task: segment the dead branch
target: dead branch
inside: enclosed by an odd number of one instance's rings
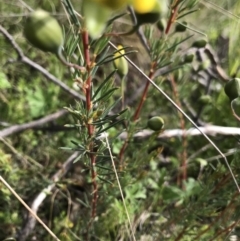
[[[211,125],[207,125],[203,127],[199,127],[200,131],[195,128],[191,128],[187,130],[176,129],[170,130],[166,130],[158,136],[159,139],[176,137],[189,136],[195,136],[202,135],[201,130],[204,134],[212,136],[221,135],[226,135],[230,136],[232,135],[237,136],[235,135],[240,135],[240,128],[234,127],[227,127]],[[142,130],[134,135],[134,138],[139,139],[144,139],[149,138],[149,137],[153,132],[154,131],[146,130]],[[122,132],[119,137],[124,141],[127,136],[127,132]]]
[[[47,123],[55,120],[67,114],[69,112],[66,110],[61,110],[46,116],[38,120],[29,122],[27,123],[17,125],[13,125],[0,131],[0,138],[3,138],[8,136],[11,135],[22,132],[29,129],[38,127],[43,125]]]
[[[85,100],[85,97],[81,95],[77,92],[74,90],[70,88],[59,79],[50,73],[44,68],[27,57],[25,56],[23,52],[19,46],[15,41],[12,35],[1,25],[0,26],[0,31],[3,35],[5,37],[15,50],[18,56],[18,61],[19,61],[33,68],[38,71],[48,79],[61,88],[66,92],[73,96],[74,98],[78,99]]]
[[[61,169],[56,172],[52,177],[51,180],[54,182],[48,186],[41,191],[32,202],[31,209],[36,213],[37,213],[40,206],[43,202],[46,197],[50,194],[55,187],[57,182],[67,174],[67,173],[70,169],[73,162],[76,158],[78,154],[78,152],[74,152],[63,164]],[[21,241],[25,241],[35,227],[36,223],[36,219],[31,215],[28,215],[27,219],[23,228],[19,233],[17,239],[17,240]]]

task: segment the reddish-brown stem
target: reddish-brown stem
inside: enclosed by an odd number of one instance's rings
[[[176,0],[172,7],[170,18],[169,18],[165,32],[167,35],[169,32],[171,27],[173,22],[174,22],[177,17],[178,9],[178,0]]]
[[[139,117],[141,110],[146,99],[148,90],[150,85],[150,83],[151,82],[147,81],[144,89],[143,92],[140,102],[137,108],[133,117],[133,121],[135,122]],[[151,80],[152,78],[153,77],[156,65],[156,62],[153,62],[148,76]]]
[[[88,73],[88,80],[87,78],[85,87],[86,91],[86,102],[87,110],[90,110],[91,108],[91,83],[92,85],[91,80],[90,71],[91,65],[89,49],[89,38],[88,33],[85,29],[84,31],[83,29],[82,34],[83,48],[84,54],[86,65],[86,66]]]
[[[187,226],[186,226],[184,227],[183,228],[181,232],[180,232],[174,241],[178,241],[182,239],[183,236],[185,231],[187,230]]]
[[[216,223],[217,221],[224,217],[224,219],[229,220],[231,220],[226,218],[225,219],[226,213],[226,211],[230,209],[233,205],[236,200],[235,199],[239,194],[239,192],[236,192],[233,196],[233,197],[228,200],[232,200],[231,201],[219,215],[215,218],[214,222],[211,223],[207,228],[203,230],[196,236],[194,240],[200,240],[200,237],[213,227]]]
[[[146,99],[147,94],[150,84],[150,83],[148,80],[143,91],[141,99],[139,104],[136,110],[134,115],[133,116],[133,121],[136,122],[139,117],[141,110]],[[123,161],[124,153],[128,145],[129,137],[129,136],[127,137],[120,151],[119,156],[120,170],[122,170],[123,166]],[[154,74],[157,63],[155,62],[153,62],[149,73],[148,77],[152,79],[152,78]]]
[[[211,239],[208,241],[220,240],[218,239],[217,238],[217,237],[223,234],[225,234],[225,235],[229,233],[229,231],[233,230],[235,226],[236,226],[238,222],[236,221],[235,221],[227,227],[222,230],[222,229],[218,231],[216,235]]]
[[[187,179],[187,139],[185,135],[184,134],[182,138],[183,140],[182,144],[183,144],[182,158],[181,169],[182,169],[178,176],[178,184],[182,184],[182,181]],[[170,75],[170,80],[173,92],[173,98],[177,105],[181,108],[181,102],[180,102],[178,93],[176,84],[173,75]],[[181,114],[183,113],[178,112],[179,116],[181,129],[184,131],[185,129],[185,123],[184,116]]]
[[[91,176],[93,185],[93,191],[92,196],[93,194],[92,203],[91,218],[93,219],[96,215],[96,210],[98,195],[97,189],[98,191],[98,189],[96,180],[97,174],[95,166],[96,162],[96,156],[93,154],[90,155],[92,168],[91,172]]]
[[[216,193],[216,192],[224,186],[228,181],[232,179],[231,175],[229,173],[225,175],[221,178],[221,179],[217,185],[216,183],[216,185],[212,191],[212,194]]]
[[[86,64],[86,68],[88,72],[88,77],[86,81],[85,87],[86,103],[86,107],[88,111],[90,111],[92,107],[91,94],[92,80],[90,72],[91,70],[91,64],[89,46],[89,38],[88,33],[85,29],[84,31],[83,29],[82,34],[83,50]],[[96,156],[93,152],[94,147],[94,143],[92,141],[89,146],[89,150],[90,152],[89,157],[91,161],[91,174],[93,189],[92,197],[91,210],[91,219],[89,223],[89,229],[91,226],[92,222],[96,215],[96,211],[98,195],[98,188],[96,179],[97,175],[96,168],[95,169],[96,163]],[[94,126],[88,122],[87,126],[89,138],[93,137],[94,131]]]
[[[120,152],[119,153],[119,168],[121,172],[123,169],[123,161],[124,153],[128,145],[128,138],[126,138],[124,143],[122,147],[121,148]]]

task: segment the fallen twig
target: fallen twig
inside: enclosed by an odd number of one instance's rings
[[[51,180],[54,182],[42,190],[36,197],[33,201],[31,206],[31,210],[35,213],[37,213],[40,206],[43,202],[44,200],[55,187],[57,182],[69,171],[72,164],[74,160],[77,156],[79,152],[74,152],[63,164],[61,169],[56,172],[52,177]],[[30,214],[25,222],[26,223],[24,227],[19,233],[17,239],[17,240],[22,241],[26,240],[34,228],[36,224],[36,219],[31,215]]]
[[[27,57],[25,56],[23,52],[19,46],[15,41],[12,35],[1,25],[0,26],[0,31],[12,46],[15,50],[18,56],[18,61],[19,61],[33,68],[38,71],[42,74],[49,80],[53,82],[53,83],[57,85],[61,88],[66,92],[70,94],[75,98],[83,100],[85,100],[85,97],[81,95],[77,92],[74,90],[70,88],[59,79],[50,73],[44,68]]]
[[[200,130],[193,128],[191,128],[187,130],[176,129],[170,130],[166,130],[157,137],[161,139],[166,138],[178,137],[187,136],[195,136],[202,135],[202,133],[212,136],[221,135],[226,135],[230,136],[232,135],[237,136],[235,135],[240,135],[240,128],[234,127],[227,127],[211,125],[207,125],[203,127],[198,127]],[[149,130],[142,130],[134,135],[133,137],[138,139],[142,139],[149,138],[150,135],[152,135],[153,131]],[[120,139],[124,140],[127,136],[127,132],[124,132],[119,135]]]
[[[38,120],[29,122],[27,123],[17,125],[13,125],[2,130],[0,130],[0,138],[3,138],[14,134],[19,133],[28,129],[34,128],[55,120],[67,114],[69,112],[66,110],[61,110],[46,116]]]

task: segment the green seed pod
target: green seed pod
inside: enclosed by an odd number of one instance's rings
[[[177,69],[173,72],[174,76],[174,79],[177,81],[183,80],[182,79],[184,75],[184,67],[182,68]]]
[[[192,47],[200,48],[204,48],[206,46],[207,42],[207,40],[205,39],[201,39],[199,40],[195,40],[197,41],[193,42]]]
[[[55,18],[51,16],[48,12],[39,9],[32,13],[28,18],[25,24],[24,29],[24,34],[26,38],[33,46],[38,48],[43,51],[50,52],[51,52],[58,55],[61,51],[63,44],[64,41],[61,27]]]
[[[231,101],[240,96],[240,79],[238,78],[234,78],[227,82],[224,88],[224,90],[227,96],[229,97],[230,101]]]
[[[199,102],[205,105],[206,104],[208,104],[212,102],[212,99],[210,95],[203,95],[199,98]]]
[[[157,116],[153,116],[155,117],[150,118],[147,123],[148,127],[152,130],[155,131],[159,131],[163,129],[164,127],[164,121],[161,117]]]
[[[117,45],[119,46],[117,47],[119,51],[117,51],[114,55],[115,59],[113,63],[114,63],[114,66],[117,70],[118,74],[122,77],[127,75],[128,71],[128,64],[127,60],[123,57],[119,57],[120,56],[125,54],[125,52],[122,46],[121,45]],[[117,56],[118,58],[116,58]]]
[[[187,22],[184,21],[184,23],[183,21],[181,25],[181,23],[177,23],[175,28],[175,32],[185,32],[187,28]]]
[[[232,100],[231,104],[232,112],[233,110],[235,114],[239,117],[240,117],[240,97],[235,98],[234,100]]]
[[[166,28],[167,24],[167,22],[165,18],[161,18],[157,23],[157,28],[162,32],[164,32]]]
[[[186,54],[183,59],[183,63],[187,63],[185,64],[189,63],[192,63],[194,59],[195,55],[192,53],[188,53],[190,54]]]
[[[99,38],[105,29],[107,22],[112,14],[112,10],[109,8],[105,6],[105,1],[87,0],[83,0],[82,5],[82,11],[87,29],[90,36],[94,39]]]
[[[206,59],[206,60],[200,63],[198,67],[197,71],[203,71],[209,68],[211,64],[211,61],[208,59]]]

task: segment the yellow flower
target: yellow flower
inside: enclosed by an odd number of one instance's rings
[[[128,71],[128,62],[124,57],[120,57],[120,56],[125,54],[125,50],[124,50],[122,45],[118,45],[117,49],[120,51],[116,51],[116,54],[115,52],[114,56],[116,59],[114,61],[114,65],[117,70],[118,74],[122,77],[126,75],[127,75]],[[117,58],[118,57],[120,58]]]
[[[158,0],[132,0],[132,4],[134,9],[137,13],[142,13],[140,14],[151,12],[154,8]]]

